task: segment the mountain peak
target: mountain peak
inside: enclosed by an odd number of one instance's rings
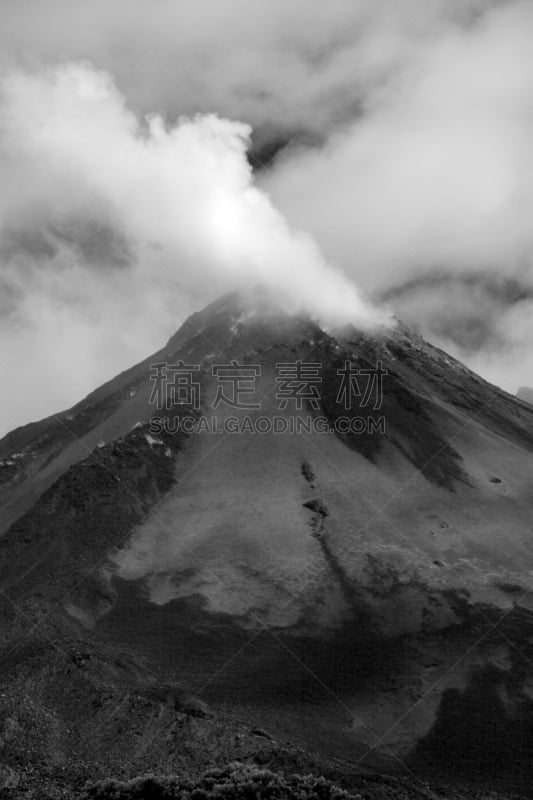
[[[262,342],[267,332],[278,338],[285,336],[292,339],[295,332],[303,326],[317,328],[317,324],[312,319],[310,315],[290,311],[274,292],[262,286],[255,286],[249,289],[230,292],[218,298],[201,310],[190,315],[168,342],[168,347],[172,349],[181,346],[188,340],[210,342],[218,354],[234,343],[237,337],[245,331],[256,334]]]
[[[168,347],[172,349],[183,345],[189,338],[204,337],[204,341],[211,340],[216,349],[226,348],[239,336],[247,331],[252,344],[254,332],[264,347],[266,338],[271,337],[272,341],[285,341],[287,345],[303,336],[329,335],[342,341],[357,336],[373,339],[383,339],[392,334],[397,327],[405,336],[416,335],[393,317],[385,317],[371,329],[365,324],[360,326],[355,319],[353,324],[329,322],[326,326],[312,313],[296,306],[278,293],[262,285],[257,285],[245,289],[230,292],[216,299],[201,310],[190,315],[168,342]]]
[[[223,296],[189,318],[162,349],[99,388],[73,408],[6,436],[0,445],[0,588],[3,597],[95,649],[90,675],[104,695],[111,681],[124,693],[147,691],[155,674],[164,685],[180,684],[191,694],[209,685],[209,699],[227,728],[234,724],[233,714],[270,715],[264,724],[282,739],[288,730],[303,747],[308,730],[320,749],[325,732],[339,750],[379,759],[412,758],[421,752],[435,759],[455,742],[454,763],[477,749],[486,707],[499,709],[493,723],[511,750],[523,745],[533,670],[506,650],[506,640],[520,649],[533,635],[533,625],[524,609],[533,605],[533,552],[531,547],[533,408],[492,386],[401,323],[371,332],[351,327],[328,331],[308,315],[281,309],[271,294],[260,287]],[[62,701],[66,692],[76,710],[80,693],[62,664],[55,670],[55,653],[38,664],[58,686],[57,703],[41,719],[64,718],[68,744],[92,741],[110,712],[96,703],[73,722]],[[226,367],[245,369],[244,405],[219,376]],[[160,395],[158,391],[175,371],[198,396]],[[117,732],[117,745],[139,752],[126,723]],[[331,695],[363,721],[345,725]],[[14,657],[14,673],[26,674],[28,647]],[[478,634],[489,624],[501,627],[504,643]],[[162,716],[147,702],[139,711],[144,723]],[[121,669],[112,658],[117,649],[135,661]],[[17,632],[17,620],[3,632],[9,651]],[[169,749],[168,728],[158,741],[163,754]],[[421,715],[412,714],[413,705],[428,705]]]

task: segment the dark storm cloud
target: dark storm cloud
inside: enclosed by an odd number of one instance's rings
[[[127,238],[123,235],[106,220],[95,220],[67,219],[63,222],[52,225],[51,234],[60,242],[66,244],[79,254],[80,259],[97,268],[116,267],[125,267],[132,263],[132,256]]]
[[[61,220],[25,225],[5,224],[0,233],[0,263],[4,264],[15,261],[21,264],[51,262],[66,248],[70,249],[73,255],[88,266],[100,269],[128,266],[132,260],[129,243],[126,238],[106,220],[67,218]]]
[[[5,223],[0,231],[0,262],[9,262],[16,259],[20,256],[24,259],[31,259],[39,262],[51,259],[56,255],[57,249],[50,231],[46,231],[42,226],[30,226],[16,225]]]

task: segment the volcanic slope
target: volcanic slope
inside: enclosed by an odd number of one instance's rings
[[[59,728],[54,758],[95,759],[95,727],[103,725],[100,710],[76,713],[68,684],[59,692],[60,679],[43,654],[51,644],[88,653],[82,667],[90,692],[71,681],[78,698],[125,691],[120,730],[113,729],[113,747],[146,769],[174,764],[166,726],[154,723],[150,749],[135,726],[130,697],[185,697],[208,701],[211,713],[198,712],[195,725],[212,726],[222,718],[225,730],[238,729],[243,720],[259,720],[274,739],[361,767],[424,771],[430,767],[528,781],[531,771],[533,667],[531,608],[533,604],[533,407],[488,384],[399,322],[375,331],[325,330],[308,317],[286,315],[259,293],[227,295],[191,317],[160,351],[101,387],[70,410],[11,432],[0,443],[1,569],[5,682],[26,697],[43,669],[38,705],[47,730],[50,714]],[[192,364],[201,400],[200,410],[178,404],[162,412],[154,408],[154,364]],[[221,385],[216,368],[233,362],[260,372],[246,401],[261,404],[251,411],[216,401]],[[280,398],[279,363],[320,365],[319,401]],[[359,397],[348,410],[339,390],[345,364],[372,374],[378,363],[385,370],[381,403]],[[294,433],[253,432],[243,423],[261,418],[302,427]],[[172,431],[176,415],[203,420],[199,432]],[[154,427],[154,417],[166,418],[167,430]]]

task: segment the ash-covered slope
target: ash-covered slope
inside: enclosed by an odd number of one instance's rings
[[[127,667],[94,669],[89,681],[129,693],[165,685],[208,700],[226,730],[249,718],[299,746],[351,762],[421,770],[429,765],[526,778],[530,771],[533,678],[530,609],[533,602],[533,409],[489,384],[400,324],[370,334],[351,329],[326,332],[310,319],[283,314],[259,293],[226,296],[190,318],[160,352],[104,385],[71,410],[8,434],[0,443],[1,563],[6,664],[23,665],[46,620],[48,641],[59,635],[94,649],[102,663],[121,657]],[[198,365],[193,380],[201,402],[157,410],[154,405],[154,364]],[[146,768],[168,763],[172,749],[165,726],[152,729],[157,747],[141,747],[139,731],[128,730],[128,711],[120,711],[121,727],[112,740]],[[64,710],[52,691],[41,712],[69,718],[63,746],[86,760],[97,751],[90,722]],[[236,361],[249,391],[231,403],[232,384],[218,368]],[[280,382],[280,365],[307,364],[298,376]],[[189,416],[188,430],[176,432],[176,417]],[[380,396],[375,366],[385,372]],[[274,433],[262,419],[279,426],[286,432]]]

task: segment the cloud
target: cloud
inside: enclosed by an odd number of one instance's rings
[[[262,181],[291,219],[317,234],[329,255],[346,265],[366,283],[375,284],[391,274],[439,266],[462,268],[496,268],[506,261],[514,271],[532,254],[533,228],[530,223],[533,209],[533,156],[530,144],[533,131],[533,67],[527,57],[533,20],[533,6],[522,3],[496,10],[475,28],[453,30],[429,46],[424,45],[395,81],[374,92],[361,117],[343,131],[331,137],[323,148],[293,154]]]
[[[532,70],[528,53],[533,11],[526,0],[333,0],[328,4],[301,0],[195,0],[84,2],[80,0],[4,0],[0,36],[0,176],[4,190],[0,198],[0,358],[10,373],[25,366],[4,404],[5,427],[67,405],[128,364],[156,349],[192,308],[247,277],[275,282],[313,306],[337,308],[339,293],[363,316],[369,311],[342,274],[347,274],[367,292],[394,297],[397,309],[484,374],[509,389],[529,381],[527,301],[499,302],[486,291],[485,278],[514,281],[528,291],[532,284]],[[253,179],[246,158],[251,136],[256,159],[276,161]],[[449,283],[425,281],[445,274]],[[46,377],[63,369],[61,380]],[[409,300],[401,285],[414,289]],[[32,386],[43,386],[38,399]]]
[[[520,384],[533,383],[533,356],[530,345],[533,338],[533,286],[516,279],[489,273],[436,272],[416,277],[386,291],[383,296],[402,320],[423,330],[438,346],[470,365],[473,370],[492,382],[514,393]]]
[[[529,308],[533,301],[533,287],[502,276],[481,273],[463,274],[443,272],[422,275],[383,292],[383,299],[392,304],[404,322],[420,325],[445,340],[467,350],[473,350],[505,348],[509,327],[508,318],[518,307]]]
[[[7,396],[4,417],[19,406],[20,393],[38,413],[67,405],[113,371],[160,346],[187,312],[223,291],[262,282],[292,308],[303,307],[320,316],[372,324],[378,315],[340,271],[328,264],[309,235],[291,230],[265,194],[255,186],[246,155],[251,127],[210,114],[181,118],[171,125],[155,114],[141,120],[130,110],[109,75],[84,64],[69,64],[34,72],[12,70],[4,75],[0,88],[0,177],[12,190],[0,206],[0,277],[5,287],[6,305],[0,359],[9,371],[24,362],[28,377],[18,388],[19,396]],[[63,357],[70,361],[70,374],[59,380],[48,402],[31,394],[30,386],[36,381],[47,387]]]
[[[158,0],[157,6],[150,0],[113,0],[94,0],[89,4],[79,0],[26,0],[23,7],[15,0],[4,0],[0,47],[8,58],[23,59],[34,65],[86,59],[112,74],[129,107],[144,114],[159,110],[170,117],[208,111],[251,123],[260,133],[278,130],[325,135],[336,125],[356,117],[363,98],[401,64],[408,60],[413,49],[453,23],[466,24],[493,4],[488,0],[431,0],[331,0],[327,4],[305,0],[194,0]]]
[[[533,6],[527,2],[509,2],[487,7],[483,13],[456,24],[435,26],[433,40],[421,39],[384,84],[371,86],[358,118],[330,136],[322,147],[289,150],[260,181],[290,222],[311,232],[329,258],[342,265],[367,291],[380,292],[416,278],[441,274],[500,276],[533,287],[533,63],[528,55],[533,27]],[[411,301],[411,315],[436,336],[459,307],[461,316],[474,322],[481,316],[475,291],[452,298],[441,283]],[[501,346],[502,378],[509,385],[509,370],[503,368],[508,348],[516,345],[516,334],[524,332],[521,313],[500,312],[493,318],[491,305],[485,305],[485,324],[505,340]],[[474,344],[466,323],[463,351],[472,365],[480,365],[473,357],[480,347],[494,362],[498,357],[497,347],[490,350],[489,340]]]

